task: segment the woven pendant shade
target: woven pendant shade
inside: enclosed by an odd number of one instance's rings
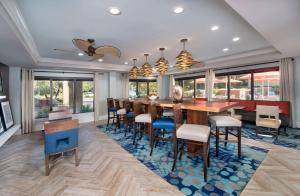
[[[165,49],[166,48],[162,48],[158,49],[161,51],[161,59],[160,57],[156,63],[155,68],[156,66],[156,71],[161,75],[162,75],[166,72],[167,72],[169,67],[168,62],[163,56],[163,52]]]
[[[185,49],[185,43],[189,40],[185,39],[182,39],[181,41],[183,44],[183,49],[180,53],[176,58],[177,62],[176,61],[176,66],[178,69],[185,70],[189,69],[192,65],[193,63],[193,59],[191,53],[190,53],[186,50]]]
[[[129,76],[133,79],[137,79],[137,78],[139,75],[140,71],[135,64],[136,63],[136,59],[133,59],[133,65],[134,65],[129,72]]]
[[[150,54],[144,54],[146,60],[144,64],[142,65],[141,70],[144,77],[148,77],[151,76],[152,72],[152,66],[148,63],[147,58],[149,55]]]

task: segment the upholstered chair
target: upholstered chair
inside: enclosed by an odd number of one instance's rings
[[[207,168],[209,165],[209,151],[210,133],[210,129],[209,127],[205,125],[189,124],[182,124],[182,118],[183,118],[182,114],[181,105],[177,103],[174,107],[174,121],[176,129],[176,135],[174,144],[174,160],[172,170],[173,171],[175,170],[178,152],[178,146],[179,142],[182,143],[182,144],[179,150],[180,150],[180,154],[179,158],[181,161],[182,154],[184,150],[184,144],[194,145],[202,147],[202,151],[201,156],[203,157],[204,165],[203,170],[205,183],[207,180]]]
[[[260,133],[265,133],[274,135],[276,138],[277,140],[279,133],[280,135],[280,129],[281,121],[279,118],[279,107],[277,106],[273,106],[257,105],[256,108],[256,135]],[[264,131],[259,128],[268,128],[268,131]]]
[[[211,134],[215,135],[216,141],[215,143],[216,147],[216,157],[218,157],[219,150],[220,136],[225,135],[225,139],[221,141],[224,142],[226,147],[228,142],[238,143],[238,156],[240,159],[241,153],[241,132],[242,122],[239,120],[230,116],[220,115],[214,115],[209,117],[209,121],[211,126],[211,131],[215,130],[216,131]],[[230,134],[236,137],[238,141],[234,140],[229,140],[228,138],[229,134]],[[224,134],[222,128],[224,128]]]
[[[107,121],[107,125],[106,129],[107,129],[110,123],[111,118],[113,121],[112,125],[113,124],[114,125],[116,117],[117,117],[117,109],[114,105],[114,101],[113,98],[107,98],[107,112],[108,116]]]
[[[115,132],[117,128],[121,128],[120,127],[121,122],[123,122],[125,121],[126,109],[127,108],[121,108],[120,104],[120,100],[118,99],[114,99],[115,107],[117,109],[116,116],[116,122],[117,120],[115,130]],[[124,106],[124,103],[123,104]]]

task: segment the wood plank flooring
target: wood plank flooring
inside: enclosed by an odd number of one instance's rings
[[[183,195],[174,187],[169,184],[138,161],[116,143],[98,130],[93,123],[81,125],[80,136],[80,154],[81,158],[79,167],[75,167],[73,154],[67,155],[55,161],[49,177],[44,176],[44,164],[43,141],[42,134],[38,132],[28,135],[17,135],[12,137],[4,146],[0,148],[0,195],[111,195]],[[256,172],[242,193],[243,196],[254,195],[268,195],[272,196],[283,195],[300,195],[300,151],[286,148],[243,138],[242,143],[269,149],[269,153]]]

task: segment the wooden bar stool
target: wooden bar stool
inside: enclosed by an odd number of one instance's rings
[[[207,181],[207,168],[209,165],[209,154],[210,132],[210,127],[204,125],[190,124],[182,124],[182,120],[183,118],[182,114],[181,105],[177,103],[174,107],[174,121],[176,125],[176,135],[175,139],[176,141],[174,147],[174,160],[172,170],[173,172],[176,166],[176,165],[178,150],[178,143],[181,142],[182,144],[180,148],[180,154],[179,159],[181,160],[182,155],[184,148],[184,144],[191,144],[195,145],[203,147],[202,148],[202,153],[200,153],[203,158],[204,164],[203,170],[204,174],[204,179],[206,183]]]
[[[224,142],[226,147],[228,142],[238,143],[238,156],[240,159],[241,153],[241,130],[242,122],[239,120],[230,116],[219,116],[215,115],[217,116],[211,116],[209,117],[209,121],[211,125],[211,127],[215,127],[215,133],[212,132],[213,136],[214,134],[216,138],[216,157],[218,157],[219,149],[220,137],[221,135],[225,135],[225,139],[222,139],[221,142]],[[230,134],[236,137],[237,137],[237,141],[235,140],[228,140],[228,135]],[[220,128],[225,128],[225,133],[221,133]],[[236,133],[231,132],[230,129],[236,130]]]
[[[117,108],[115,108],[114,103],[114,102],[113,98],[107,98],[107,112],[108,116],[106,129],[107,129],[110,123],[111,118],[113,121],[112,125],[113,124],[114,126],[115,120],[117,117]]]
[[[121,108],[119,99],[116,99],[114,100],[115,104],[115,108],[117,109],[116,116],[116,123],[115,132],[117,128],[120,128],[120,125],[122,121],[124,124],[125,119],[125,116],[127,112],[126,113],[126,108]],[[124,106],[124,103],[123,104]]]

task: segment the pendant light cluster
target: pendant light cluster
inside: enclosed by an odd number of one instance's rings
[[[188,52],[185,48],[185,43],[189,40],[185,39],[182,39],[181,41],[183,44],[183,49],[180,53],[176,58],[177,62],[176,63],[176,68],[180,69],[181,70],[185,70],[189,69],[192,65],[193,63],[193,59],[191,53]]]
[[[168,62],[164,57],[163,54],[163,50],[164,52],[165,48],[159,48],[159,49],[161,52],[161,59],[160,57],[156,63],[155,68],[156,66],[156,71],[161,75],[162,75],[166,72],[167,72],[169,67]]]
[[[193,57],[192,56],[190,52],[189,52],[185,49],[185,45],[188,40],[189,39],[182,39],[179,41],[183,44],[183,48],[182,50],[176,58],[176,68],[182,70],[186,70],[190,68],[194,63]],[[133,59],[134,63],[134,65],[129,72],[130,77],[134,79],[135,79],[139,76],[149,77],[152,73],[152,67],[148,62],[148,58],[149,54],[144,54],[145,58],[145,62],[140,69],[135,65],[137,59]],[[154,69],[161,75],[165,74],[168,70],[169,69],[169,65],[168,61],[164,57],[164,52],[165,48],[159,48],[160,53],[161,51],[161,56],[156,62],[155,67]]]

